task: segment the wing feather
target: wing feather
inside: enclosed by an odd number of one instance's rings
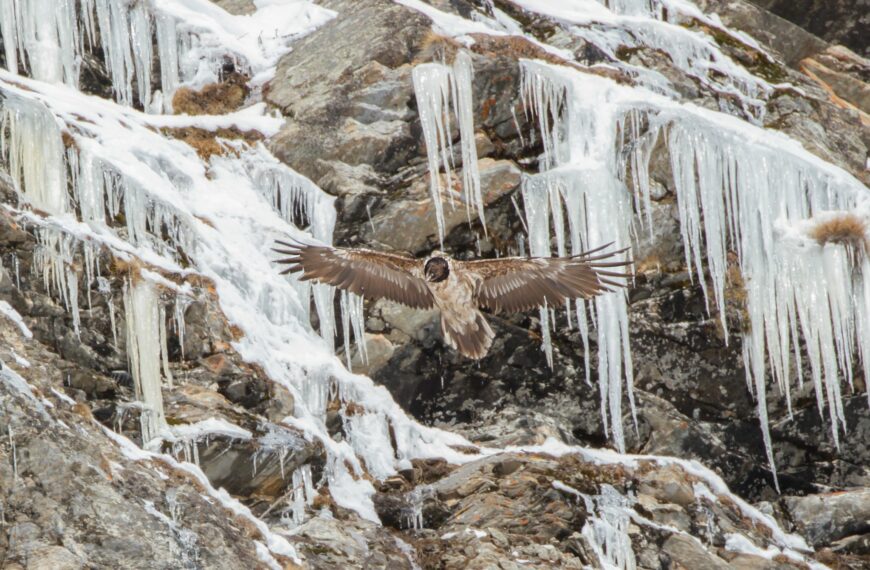
[[[464,269],[478,276],[477,300],[479,305],[497,313],[503,311],[514,312],[525,311],[545,304],[556,305],[573,298],[589,298],[625,286],[624,280],[631,274],[610,270],[614,268],[629,266],[632,262],[613,258],[627,250],[619,250],[602,253],[611,243],[574,256],[549,258],[506,258],[463,262]]]
[[[311,280],[331,285],[368,298],[385,298],[413,308],[427,309],[434,307],[434,300],[424,280],[415,274],[419,270],[417,261],[409,257],[362,249],[353,249],[301,243],[293,241],[278,241],[275,251],[283,256],[275,262],[290,265],[281,274],[302,272],[301,281]]]

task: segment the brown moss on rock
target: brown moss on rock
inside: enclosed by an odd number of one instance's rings
[[[250,91],[247,85],[247,77],[238,73],[231,73],[223,82],[206,85],[200,91],[184,87],[177,90],[173,97],[172,103],[175,114],[202,115],[218,115],[230,113],[239,109],[244,103]]]

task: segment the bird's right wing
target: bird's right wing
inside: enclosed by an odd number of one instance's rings
[[[477,275],[480,280],[477,291],[478,304],[497,313],[502,311],[513,312],[525,311],[546,304],[553,306],[564,303],[566,299],[589,298],[625,285],[624,280],[632,275],[621,272],[615,272],[610,269],[628,266],[632,262],[621,260],[604,261],[626,251],[622,250],[600,253],[607,245],[570,257],[534,258],[508,258],[462,262],[465,269]]]
[[[320,283],[328,284],[371,299],[385,298],[413,308],[426,309],[434,307],[434,299],[424,280],[417,275],[419,262],[409,257],[362,249],[352,249],[309,244],[293,241],[287,242],[278,240],[276,252],[288,256],[275,262],[290,265],[281,274],[302,272],[301,281],[314,280]]]

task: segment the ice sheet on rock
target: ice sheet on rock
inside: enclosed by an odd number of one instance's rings
[[[773,518],[763,513],[729,490],[727,485],[720,476],[697,461],[664,456],[622,454],[608,449],[594,449],[572,446],[554,438],[548,438],[543,444],[532,446],[510,446],[502,450],[490,449],[482,449],[483,453],[488,454],[505,452],[542,453],[558,457],[576,453],[584,460],[599,465],[622,465],[632,469],[641,467],[642,462],[648,461],[663,467],[674,465],[701,481],[693,486],[696,497],[704,497],[714,502],[720,501],[718,495],[725,496],[740,512],[742,516],[753,521],[757,525],[766,529],[765,532],[776,545],[797,552],[811,552],[812,550],[801,536],[784,532]]]
[[[170,551],[174,556],[182,568],[196,567],[199,554],[199,545],[198,547],[199,536],[193,531],[182,527],[178,522],[174,516],[171,518],[158,510],[152,501],[145,501],[145,511],[156,518],[168,528],[171,539],[170,544]]]
[[[589,516],[581,532],[588,542],[603,568],[617,570],[635,570],[636,562],[628,529],[631,519],[633,499],[628,496],[624,496],[609,484],[601,484],[600,495],[592,496],[581,493]]]
[[[196,465],[189,463],[182,463],[168,455],[144,450],[124,436],[116,433],[100,425],[104,434],[116,443],[124,456],[133,461],[149,461],[160,462],[173,469],[183,471],[194,477],[201,487],[210,498],[216,500],[222,507],[245,520],[256,528],[265,542],[268,552],[263,552],[263,557],[271,564],[278,565],[272,554],[276,554],[290,558],[297,564],[302,564],[293,546],[283,537],[272,532],[264,522],[253,515],[249,509],[237,500],[231,497],[225,489],[215,489],[201,469]]]
[[[174,425],[170,427],[169,431],[176,439],[188,439],[192,440],[214,436],[221,436],[233,439],[244,440],[250,440],[253,436],[251,432],[247,430],[220,418],[210,418],[191,424]]]
[[[34,395],[33,390],[29,383],[7,364],[0,361],[0,378],[5,383],[13,388],[16,392],[20,393],[29,399],[39,407],[37,408],[44,412],[44,408]]]
[[[473,39],[467,35],[477,33],[504,35],[504,32],[498,32],[482,22],[469,20],[458,15],[442,11],[429,4],[420,0],[395,0],[395,2],[422,13],[432,20],[438,30],[445,34],[456,37],[468,44],[473,43]]]
[[[729,95],[740,102],[740,110],[755,120],[762,121],[764,110],[764,100],[772,89],[767,82],[755,76],[724,54],[710,36],[687,28],[681,24],[696,21],[744,43],[760,51],[758,44],[749,38],[736,35],[702,13],[692,4],[684,1],[592,0],[566,0],[562,2],[547,2],[543,0],[518,0],[517,4],[528,10],[553,18],[568,26],[571,33],[590,42],[609,55],[611,60],[652,89],[666,93],[672,92],[661,75],[642,68],[621,63],[616,51],[624,47],[646,47],[665,52],[676,67],[716,91]],[[761,51],[762,56],[773,62],[771,57]]]
[[[221,418],[211,418],[191,424],[169,426],[159,432],[159,439],[172,445],[172,454],[176,457],[183,456],[185,461],[199,465],[199,444],[203,443],[207,446],[212,438],[221,437],[233,440],[250,440],[253,436],[251,432],[233,424]],[[156,447],[152,443],[149,447]],[[254,471],[256,472],[256,458]]]

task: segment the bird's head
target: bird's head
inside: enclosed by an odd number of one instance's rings
[[[425,277],[428,282],[436,283],[446,280],[450,271],[448,262],[444,257],[434,256],[427,260],[424,266],[424,271]]]

